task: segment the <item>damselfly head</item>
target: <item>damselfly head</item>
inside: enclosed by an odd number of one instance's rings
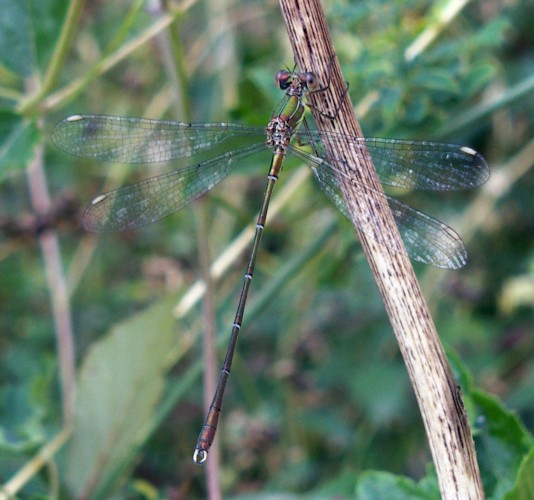
[[[280,70],[275,76],[275,84],[282,90],[286,90],[289,86],[291,82],[293,75],[294,74],[286,70]]]
[[[317,78],[315,74],[311,72],[298,73],[293,71],[284,70],[280,70],[275,76],[275,84],[282,90],[287,90],[293,82],[300,82],[301,85],[309,90],[314,90],[318,87],[318,83]]]
[[[307,72],[300,74],[299,77],[301,81],[305,86],[307,88],[310,90],[315,90],[318,86],[318,82],[315,74],[311,72]]]

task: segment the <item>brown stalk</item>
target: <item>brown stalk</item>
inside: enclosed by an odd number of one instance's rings
[[[406,255],[378,243],[355,227],[384,303],[412,382],[423,420],[437,474],[442,497],[446,499],[480,499],[484,497],[474,446],[459,387],[452,373],[410,261]],[[310,95],[309,99],[318,129],[360,137],[362,133],[354,113],[334,50],[322,8],[318,0],[279,0],[297,65],[301,71],[313,71],[323,85],[330,70],[330,83],[327,91]],[[388,235],[394,248],[403,249],[403,244],[387,202],[383,197],[363,197],[357,187],[346,188],[343,194],[351,211],[359,220],[366,218],[376,224],[376,231]],[[349,158],[361,178],[357,179],[380,193],[382,189],[370,157],[355,156],[349,145],[336,147],[325,143],[324,147],[338,157]],[[333,121],[316,110],[335,116]]]

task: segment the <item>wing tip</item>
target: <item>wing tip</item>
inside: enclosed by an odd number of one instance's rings
[[[469,146],[460,146],[460,151],[465,154],[472,158],[472,167],[478,171],[478,175],[475,182],[474,181],[473,186],[483,185],[489,179],[490,173],[490,169],[487,161],[483,155]]]

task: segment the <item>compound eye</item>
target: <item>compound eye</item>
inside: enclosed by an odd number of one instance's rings
[[[315,74],[311,72],[305,72],[304,77],[305,83],[308,89],[313,90],[317,88],[318,84],[317,79]]]
[[[289,87],[291,78],[291,73],[285,70],[280,70],[275,76],[275,83],[281,90],[285,90]]]

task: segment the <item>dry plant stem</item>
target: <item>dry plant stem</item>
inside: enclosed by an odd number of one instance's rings
[[[205,411],[209,411],[212,396],[215,392],[217,383],[218,367],[216,352],[216,331],[215,312],[213,300],[214,296],[214,285],[210,273],[210,264],[208,218],[208,207],[202,199],[196,208],[196,218],[198,227],[199,258],[202,277],[206,287],[203,304],[203,322],[204,326],[203,347],[203,354],[205,370],[204,377],[204,405]],[[220,481],[220,457],[218,441],[216,439],[210,448],[210,458],[206,465],[206,478],[208,497],[212,500],[220,500],[222,497]]]
[[[42,233],[39,237],[39,241],[44,261],[47,281],[51,299],[53,316],[55,327],[60,373],[60,382],[62,394],[62,404],[64,423],[68,426],[72,424],[75,395],[75,361],[72,324],[68,289],[62,265],[58,239],[55,231],[49,230]],[[46,179],[43,166],[43,145],[36,147],[35,157],[28,167],[27,172],[31,201],[35,211],[41,214],[49,213],[51,205],[46,185]]]
[[[451,371],[409,259],[405,255],[378,244],[356,228],[395,333],[413,385],[423,419],[438,477],[442,497],[446,499],[484,499],[474,447],[460,391]],[[348,95],[344,95],[346,87],[335,54],[322,8],[318,0],[279,0],[297,63],[301,71],[313,71],[324,86],[330,68],[330,82],[327,91],[310,95],[309,99],[318,128],[354,136],[362,136]],[[344,192],[348,205],[357,218],[366,217],[373,221],[373,213],[380,212],[386,222],[375,230],[389,235],[397,248],[402,248],[402,242],[387,203],[381,198],[369,202],[367,197],[359,197],[357,187]],[[357,170],[361,181],[381,192],[381,187],[370,159],[357,157],[347,148],[334,149],[330,145],[324,144],[335,156],[348,159]],[[331,121],[317,110],[337,117]]]
[[[216,317],[213,298],[214,294],[214,285],[210,273],[210,260],[208,218],[208,207],[205,200],[199,200],[194,207],[195,217],[197,224],[197,239],[199,251],[199,261],[202,277],[206,287],[203,304],[203,323],[204,327],[203,344],[203,357],[205,369],[204,376],[204,406],[207,412],[211,404],[211,396],[216,389],[218,370],[216,351]],[[184,51],[181,43],[178,24],[174,22],[160,37],[160,43],[164,57],[165,67],[172,83],[175,94],[173,101],[176,106],[176,113],[188,123],[191,119],[191,107],[188,98],[188,91],[189,87],[186,68],[184,62]],[[208,497],[212,500],[220,500],[222,496],[220,480],[220,458],[218,442],[214,442],[211,449],[210,460],[206,465],[206,482]],[[162,13],[169,9],[168,1],[161,1]]]

